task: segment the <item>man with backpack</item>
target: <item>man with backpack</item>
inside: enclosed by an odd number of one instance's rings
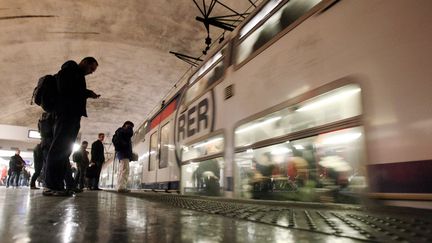
[[[19,180],[22,170],[25,165],[25,162],[20,155],[20,151],[18,148],[15,153],[15,155],[10,158],[10,162],[11,174],[12,174],[9,182],[10,183],[15,187],[17,188],[19,185]]]
[[[121,193],[126,193],[131,191],[127,189],[127,185],[129,173],[129,163],[132,158],[132,145],[131,138],[133,135],[133,130],[134,124],[130,121],[126,121],[122,127],[118,128],[113,136],[112,141],[114,145],[116,153],[117,159],[118,157],[120,163],[119,167],[119,171],[117,185],[117,191]]]
[[[70,196],[69,191],[65,190],[65,185],[64,180],[71,177],[71,171],[69,165],[69,157],[72,152],[72,147],[77,137],[80,127],[80,121],[82,116],[87,116],[86,107],[87,98],[98,98],[101,96],[86,88],[86,83],[85,76],[94,72],[98,68],[98,63],[94,57],[86,57],[78,64],[72,60],[65,62],[62,66],[60,71],[55,76],[56,80],[56,89],[57,95],[55,105],[52,113],[54,117],[53,128],[53,137],[46,157],[45,180],[45,188],[42,195],[49,196]]]

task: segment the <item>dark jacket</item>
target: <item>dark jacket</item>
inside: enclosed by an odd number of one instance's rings
[[[105,161],[104,152],[104,148],[103,144],[100,140],[96,140],[96,141],[92,143],[91,150],[91,161],[100,167],[104,162]]]
[[[87,168],[89,166],[88,151],[84,150],[81,147],[79,150],[74,153],[73,154],[73,161],[77,163],[77,166],[84,167],[82,168]]]
[[[118,138],[120,147],[116,145],[115,150],[119,159],[120,160],[126,158],[130,160],[132,159],[132,145],[131,138],[133,135],[133,131],[132,127],[126,128],[121,127],[116,130],[115,135]]]
[[[25,166],[25,162],[24,161],[20,155],[15,154],[15,155],[10,158],[10,167],[12,171],[21,171],[24,166]]]
[[[57,113],[72,116],[87,116],[86,107],[86,101],[93,93],[93,91],[87,89],[86,86],[85,73],[78,65],[75,61],[70,60],[66,62],[62,65],[61,70],[57,73],[56,77],[57,81],[58,99],[56,110]]]

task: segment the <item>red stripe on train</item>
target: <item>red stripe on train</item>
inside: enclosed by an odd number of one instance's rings
[[[174,99],[155,117],[152,120],[150,124],[150,130],[156,127],[162,122],[175,111],[176,107],[176,99]]]

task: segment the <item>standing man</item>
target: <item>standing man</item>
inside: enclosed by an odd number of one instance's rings
[[[88,143],[87,141],[83,141],[81,145],[80,149],[73,154],[73,160],[76,164],[77,166],[78,172],[75,179],[75,183],[78,187],[78,189],[83,189],[87,184],[87,188],[91,186],[86,183],[87,171],[87,170],[89,166],[89,161],[88,156],[89,152],[87,151]]]
[[[49,196],[67,196],[71,195],[65,189],[64,180],[69,177],[71,171],[69,167],[69,157],[72,152],[72,148],[78,134],[80,127],[80,121],[82,116],[87,116],[86,107],[87,98],[98,98],[101,96],[86,88],[86,83],[85,76],[94,72],[98,68],[98,63],[94,57],[85,57],[79,64],[71,60],[64,63],[56,76],[58,97],[54,113],[53,138],[46,158],[45,179],[45,188],[42,195]]]
[[[126,121],[123,126],[117,129],[113,137],[113,143],[115,148],[116,154],[120,162],[117,186],[117,191],[121,193],[126,193],[131,191],[127,189],[127,185],[129,173],[129,163],[132,157],[132,145],[131,138],[133,135],[133,130],[134,124],[130,121]]]
[[[18,148],[15,153],[15,155],[10,158],[10,165],[12,174],[10,182],[13,186],[17,188],[19,184],[19,180],[21,172],[25,165],[25,163],[21,156],[20,155],[20,151]]]
[[[99,185],[99,179],[103,163],[105,162],[103,141],[105,137],[105,133],[99,133],[98,136],[98,140],[92,143],[91,150],[91,163],[94,163],[94,166],[96,166],[96,171],[94,179],[92,180],[91,189],[94,190],[100,190]]]

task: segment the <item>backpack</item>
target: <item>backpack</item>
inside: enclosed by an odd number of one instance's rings
[[[47,112],[53,112],[54,110],[57,99],[57,91],[56,80],[55,76],[51,75],[45,75],[39,79],[37,86],[34,89],[32,97],[32,100],[31,105],[34,101],[34,103],[40,106]]]

